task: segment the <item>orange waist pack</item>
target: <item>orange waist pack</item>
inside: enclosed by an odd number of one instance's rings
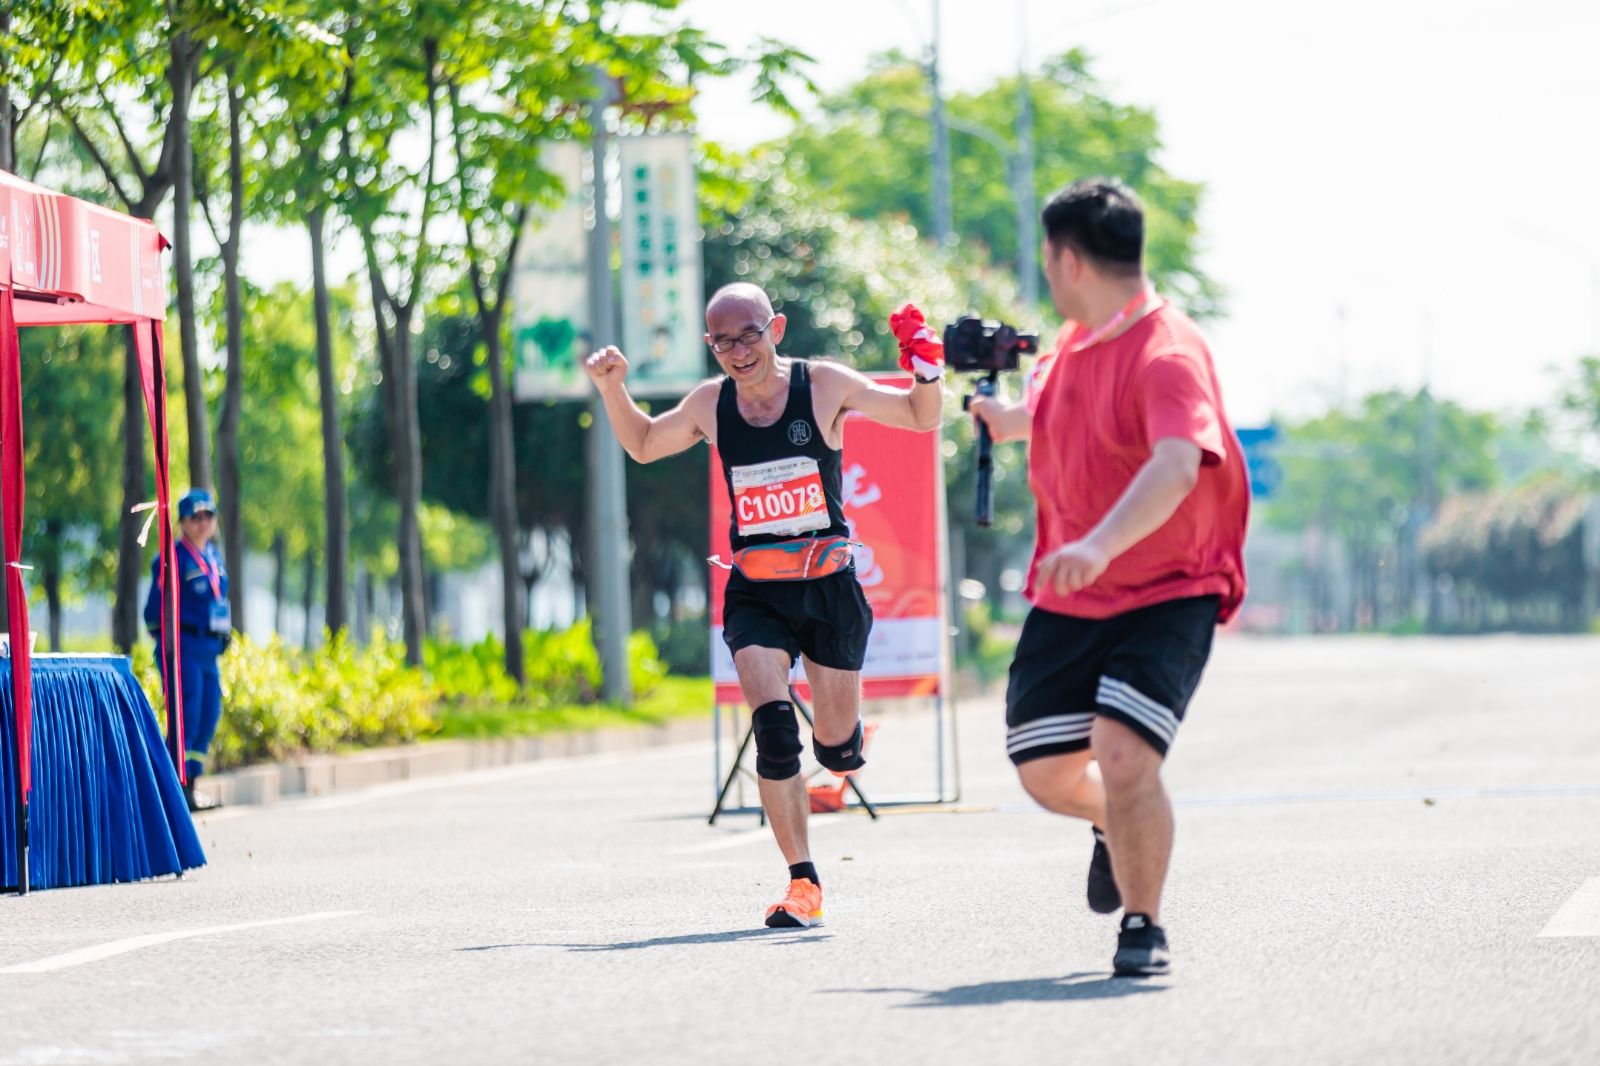
[[[751,546],[732,554],[732,566],[748,579],[754,581],[784,581],[807,580],[825,577],[848,569],[853,559],[851,542],[845,535],[787,541]]]

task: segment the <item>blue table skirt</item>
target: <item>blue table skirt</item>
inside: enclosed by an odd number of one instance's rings
[[[33,889],[131,881],[176,873],[205,864],[205,858],[154,713],[125,656],[37,655],[32,658],[32,778],[30,882]],[[0,885],[16,887],[16,734],[9,659],[0,660],[0,842]]]

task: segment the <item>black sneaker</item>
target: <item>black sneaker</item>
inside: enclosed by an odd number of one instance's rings
[[[222,804],[215,797],[208,793],[199,791],[195,788],[195,780],[191,779],[182,786],[188,810],[192,813],[198,813],[219,808]]]
[[[1153,923],[1146,914],[1133,913],[1123,916],[1118,938],[1118,947],[1113,960],[1114,971],[1117,976],[1158,976],[1168,974],[1170,967],[1170,955],[1164,929]]]
[[[1121,908],[1122,900],[1114,876],[1109,852],[1103,832],[1095,827],[1093,833],[1095,842],[1087,877],[1087,897],[1090,908],[1096,913],[1111,914]]]

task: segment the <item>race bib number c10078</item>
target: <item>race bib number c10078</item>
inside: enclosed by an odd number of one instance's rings
[[[731,473],[735,522],[739,536],[798,534],[827,528],[831,523],[817,461],[809,457],[795,457],[761,464],[733,467]]]

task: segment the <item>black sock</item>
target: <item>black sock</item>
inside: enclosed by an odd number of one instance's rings
[[[814,864],[809,861],[789,865],[790,879],[807,879],[820,888],[820,880]]]

